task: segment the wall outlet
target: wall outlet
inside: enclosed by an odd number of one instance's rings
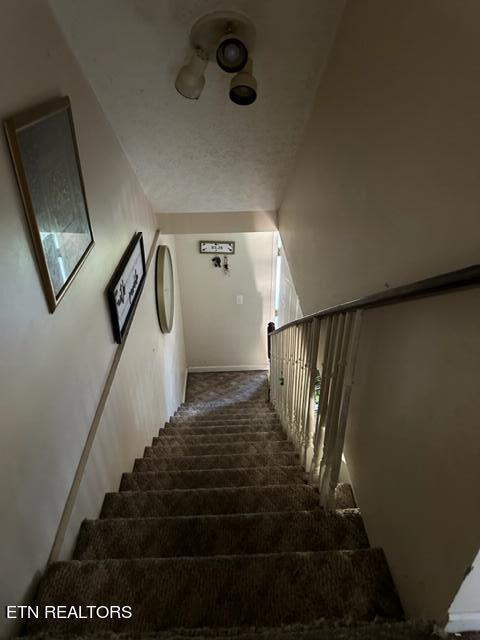
[[[242,305],[244,300],[243,295],[240,294],[236,296],[236,304],[238,305]]]

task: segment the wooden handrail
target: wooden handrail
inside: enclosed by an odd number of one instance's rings
[[[324,318],[342,312],[359,310],[395,304],[418,298],[441,294],[480,285],[480,265],[474,265],[469,267],[428,278],[405,285],[400,286],[327,308],[288,323],[269,333],[270,336],[280,333],[289,327],[299,325],[311,321],[315,318]]]

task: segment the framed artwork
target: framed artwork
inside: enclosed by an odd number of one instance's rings
[[[93,247],[94,242],[85,193],[69,97],[58,98],[7,119],[4,123],[7,138],[47,300],[49,311],[53,313]]]
[[[116,342],[121,345],[133,318],[145,280],[146,272],[144,246],[142,233],[138,232],[134,236],[121,259],[107,287],[107,296],[110,310],[113,332]]]

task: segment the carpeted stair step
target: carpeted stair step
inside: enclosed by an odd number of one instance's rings
[[[439,640],[440,634],[430,625],[425,623],[409,621],[403,622],[388,622],[382,621],[350,623],[326,620],[310,624],[280,625],[276,627],[262,627],[258,628],[246,627],[212,628],[172,629],[148,633],[122,633],[104,632],[93,637],[103,640],[285,640]],[[69,640],[91,640],[93,636],[85,635],[68,635]],[[40,634],[29,637],[33,640],[52,640],[52,636]],[[478,633],[461,635],[466,640],[478,640]]]
[[[249,419],[260,419],[278,417],[275,411],[247,411],[237,412],[239,411],[231,412],[210,412],[205,412],[185,413],[177,412],[172,416],[171,420],[177,419],[182,420],[226,420]]]
[[[260,409],[274,409],[273,405],[265,399],[266,400],[248,400],[244,398],[228,398],[226,401],[222,395],[222,391],[218,389],[216,393],[217,397],[209,400],[185,401],[179,408],[179,410],[195,410],[209,408],[227,410]]]
[[[276,441],[242,442],[237,442],[213,444],[198,444],[200,445],[177,443],[171,443],[164,441],[166,439],[154,438],[151,448],[159,451],[161,456],[184,456],[229,455],[244,454],[248,455],[286,453],[296,453],[292,444],[286,440]]]
[[[351,485],[347,483],[339,483],[335,490],[335,498],[336,508],[343,509],[356,508],[357,506]]]
[[[283,452],[272,454],[260,454],[244,455],[240,454],[224,455],[180,456],[172,456],[164,457],[162,449],[154,447],[146,447],[144,453],[144,458],[154,458],[156,462],[158,470],[186,470],[244,468],[258,467],[293,466],[299,464],[299,456],[294,452]]]
[[[165,423],[165,429],[174,428],[179,430],[184,429],[190,429],[210,427],[238,428],[239,427],[253,427],[258,431],[263,431],[271,429],[281,430],[281,425],[278,420],[270,421],[255,420],[219,421],[212,420],[208,421],[187,421],[171,422]]]
[[[358,621],[379,618],[397,619],[403,616],[382,551],[377,549],[360,549],[352,551],[334,551],[192,558],[144,559],[59,562],[50,564],[40,585],[36,602],[39,606],[64,604],[67,593],[69,605],[88,605],[129,604],[132,608],[132,618],[80,619],[31,619],[28,624],[28,632],[92,632],[104,630],[121,631],[151,631],[173,627],[194,627],[263,626],[312,622],[318,619],[343,619],[349,617]]]
[[[137,461],[134,472],[123,474],[120,486],[120,491],[137,491],[148,490],[181,489],[236,487],[271,485],[304,484],[304,474],[302,469],[296,466],[282,467],[239,469],[225,469],[170,471],[158,471],[155,466],[156,460],[152,458]]]
[[[175,415],[180,414],[199,414],[203,413],[220,414],[244,413],[249,414],[256,412],[273,413],[276,411],[273,405],[267,403],[250,405],[249,406],[239,403],[227,405],[217,405],[214,407],[206,407],[202,405],[181,405],[175,413]]]
[[[226,426],[230,425],[234,426],[243,425],[259,425],[263,424],[267,425],[280,425],[279,419],[276,415],[260,416],[255,415],[251,417],[223,418],[210,417],[194,418],[172,417],[169,422],[171,425],[178,426],[191,426],[195,425],[202,426]]]
[[[279,426],[264,425],[251,425],[217,426],[200,427],[196,426],[192,427],[184,426],[180,427],[175,427],[169,423],[166,423],[165,427],[159,430],[159,436],[164,435],[177,435],[181,436],[188,435],[230,435],[240,433],[244,434],[253,433],[262,433],[285,434]]]
[[[285,511],[310,510],[319,508],[319,495],[313,488],[303,484],[221,488],[211,488],[187,490],[141,491],[136,492],[126,491],[106,494],[100,517],[105,518],[125,517],[130,518],[193,515],[278,512]]]
[[[185,409],[181,407],[173,416],[196,417],[208,416],[215,417],[220,416],[237,415],[241,414],[247,417],[250,417],[256,415],[269,415],[276,414],[275,409],[270,405],[256,406],[252,405],[248,407],[234,405],[229,408],[214,406],[198,406],[194,408]]]
[[[167,444],[193,445],[216,444],[226,444],[244,442],[244,443],[257,442],[266,442],[270,441],[277,442],[287,440],[286,436],[282,431],[272,430],[260,432],[254,431],[241,431],[237,433],[231,433],[230,430],[226,433],[197,433],[197,429],[190,433],[186,433],[186,430],[178,431],[174,429],[162,429],[157,437],[153,438],[153,445]],[[211,429],[217,429],[216,426]]]
[[[112,558],[168,557],[227,555],[366,548],[370,545],[358,510],[334,511],[315,510],[295,512],[160,518],[87,520],[82,523],[73,559],[88,560]]]

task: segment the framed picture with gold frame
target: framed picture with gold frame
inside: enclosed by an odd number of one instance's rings
[[[49,311],[53,313],[93,247],[94,241],[87,204],[69,97],[60,97],[6,119],[4,125],[20,191],[47,300]]]

